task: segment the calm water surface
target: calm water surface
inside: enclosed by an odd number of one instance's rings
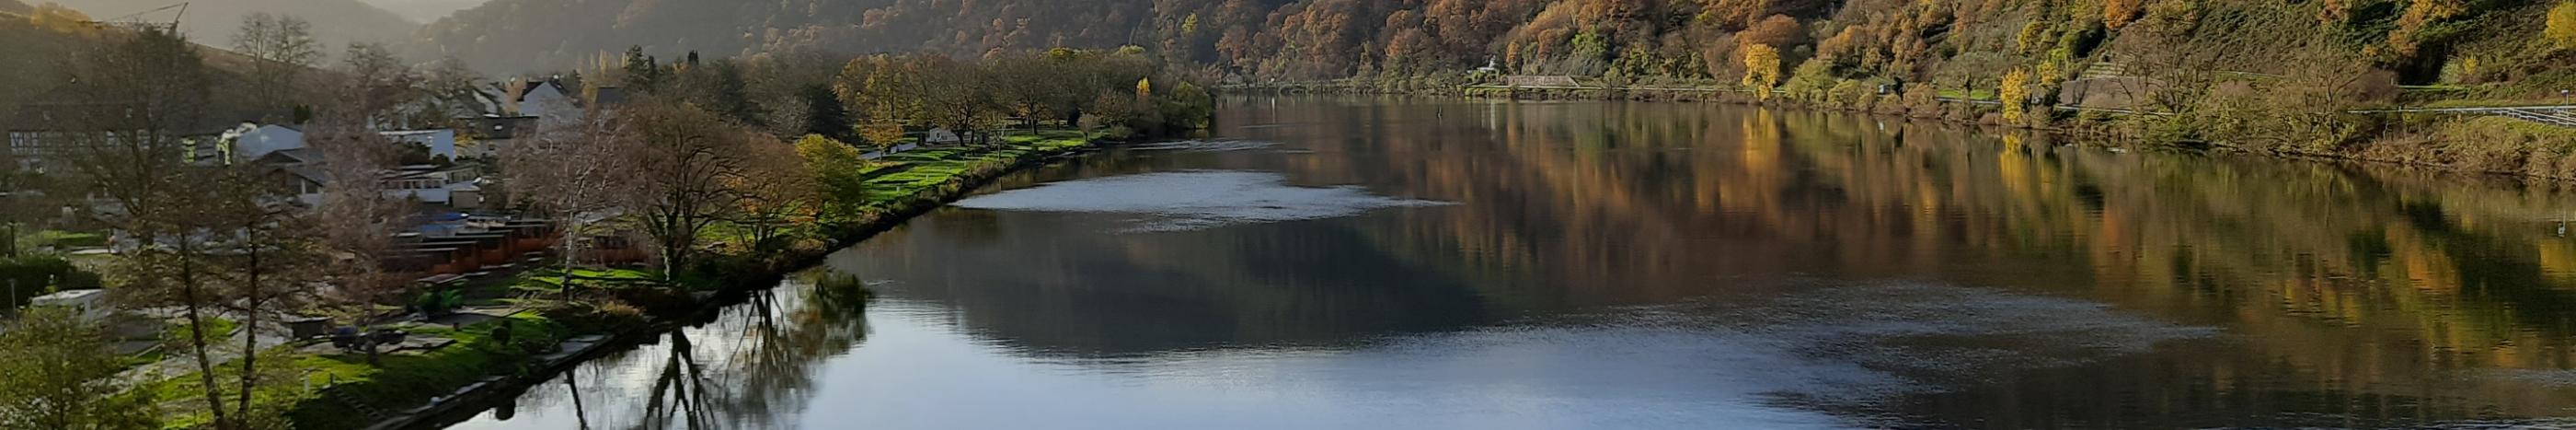
[[[2576,415],[2576,241],[2566,230],[2576,199],[2552,189],[2471,177],[2222,156],[2106,152],[2026,138],[1854,117],[1696,104],[1527,103],[1387,98],[1228,99],[1215,138],[1128,147],[1028,173],[829,258],[829,263],[708,322],[584,365],[454,428],[1521,428],[2566,427]],[[852,276],[879,293],[872,301],[818,282]]]

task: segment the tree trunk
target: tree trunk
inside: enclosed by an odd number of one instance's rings
[[[190,326],[191,344],[208,408],[216,428],[223,429],[233,428],[226,415],[220,387],[214,373],[216,366],[208,354],[204,318],[201,311],[205,298],[201,294],[194,261],[190,260],[192,248],[184,235],[179,238],[179,279],[185,316]],[[148,241],[143,246],[150,246]]]
[[[560,290],[565,299],[569,300],[574,288],[571,274],[574,264],[574,243],[578,229],[577,213],[570,213],[564,218],[562,230],[559,240],[562,255],[558,256],[560,263]]]
[[[260,296],[260,284],[262,271],[260,253],[255,244],[248,252],[249,262],[245,288],[244,311],[245,321],[241,328],[245,338],[242,359],[239,392],[240,396],[236,405],[238,418],[246,419],[250,416],[251,402],[256,381],[255,361],[258,354],[256,330],[264,297]]]

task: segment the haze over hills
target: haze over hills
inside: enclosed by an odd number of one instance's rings
[[[396,14],[356,0],[228,0],[215,2],[199,1],[190,3],[180,29],[195,42],[209,46],[226,47],[231,45],[231,38],[245,16],[260,12],[295,16],[311,22],[314,36],[326,46],[325,51],[336,54],[343,45],[353,42],[367,42],[397,44],[408,41],[419,25]],[[51,0],[59,4],[79,10],[95,18],[104,19],[151,10],[177,3],[181,0]],[[167,20],[173,16],[169,11],[146,15],[147,19]]]
[[[457,11],[470,8],[482,4],[486,0],[361,0],[366,3],[397,14],[408,20],[419,23],[433,22]]]
[[[795,0],[746,2],[719,0],[494,0],[430,24],[422,33],[435,52],[445,52],[486,70],[513,71],[567,68],[599,54],[623,52],[629,45],[642,45],[655,54],[670,56],[692,50],[723,57],[770,50],[813,49],[852,53],[926,50],[971,54],[993,47],[1026,48],[1054,46],[1111,47],[1150,39],[1150,28],[1141,25],[1156,16],[1144,0],[1006,0],[971,2],[912,0]]]

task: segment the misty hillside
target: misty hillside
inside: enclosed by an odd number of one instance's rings
[[[510,71],[565,68],[599,54],[621,52],[629,45],[643,45],[658,54],[695,50],[717,55],[734,55],[766,50],[811,48],[845,52],[936,50],[954,53],[974,53],[990,47],[1113,46],[1146,40],[1152,35],[1139,25],[1152,17],[1150,4],[1142,0],[1004,0],[969,2],[918,0],[798,0],[743,2],[726,0],[494,0],[429,25],[422,33],[433,46],[486,70]]]
[[[336,53],[342,45],[352,42],[398,43],[408,40],[418,25],[395,14],[355,0],[228,0],[219,2],[191,1],[180,29],[199,44],[221,47],[230,46],[232,33],[238,28],[244,16],[260,12],[296,16],[310,21],[315,36],[328,47],[325,51]],[[79,10],[95,18],[106,19],[150,10],[178,3],[174,0],[52,0],[57,3]],[[169,20],[173,14],[166,11],[144,16],[149,20]]]
[[[391,12],[411,21],[421,23],[433,22],[457,11],[470,8],[482,4],[485,0],[361,0],[366,3]]]

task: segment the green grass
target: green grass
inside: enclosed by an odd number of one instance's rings
[[[237,324],[233,321],[223,318],[208,317],[203,318],[205,335],[210,341],[223,339],[237,328]],[[191,337],[190,328],[184,318],[173,318],[171,324],[163,328],[163,339],[172,342],[184,342]]]
[[[921,195],[924,191],[947,184],[976,170],[1001,167],[1016,161],[1034,152],[1051,152],[1067,150],[1089,144],[1089,139],[1079,133],[1063,132],[1043,132],[1036,135],[1014,135],[1001,138],[1002,145],[994,147],[966,147],[929,149],[888,156],[883,159],[888,165],[878,169],[884,173],[868,179],[867,206],[882,206]]]
[[[280,374],[303,375],[304,380],[271,381],[252,397],[257,407],[279,409],[300,428],[360,428],[372,423],[372,419],[342,403],[302,389],[307,384],[319,389],[340,390],[381,410],[399,410],[427,401],[427,393],[443,393],[490,375],[530,372],[523,347],[554,344],[570,333],[548,318],[531,314],[520,314],[455,329],[435,325],[413,327],[410,334],[445,337],[457,340],[453,345],[423,354],[381,354],[380,365],[368,365],[363,354],[312,356],[290,356],[293,346],[273,349],[262,357],[281,367]],[[192,373],[166,379],[141,388],[154,390],[167,412],[165,428],[192,428],[210,422],[212,416],[203,411],[201,377]],[[511,322],[514,348],[507,348],[491,335],[505,319]],[[215,375],[226,384],[238,379],[238,360],[220,365]]]
[[[1977,89],[1964,92],[1954,89],[1943,89],[1936,92],[1937,97],[1973,100],[1991,100],[1995,99],[1994,91],[1990,89]]]
[[[87,232],[74,232],[55,230],[42,230],[24,236],[19,239],[21,248],[30,249],[51,246],[60,249],[104,247],[107,243],[108,238],[102,234]]]
[[[570,275],[576,282],[587,287],[647,284],[661,284],[664,280],[659,273],[641,270],[620,268],[573,268]],[[526,271],[516,276],[507,287],[515,291],[545,293],[549,294],[562,290],[562,272],[550,268]]]

